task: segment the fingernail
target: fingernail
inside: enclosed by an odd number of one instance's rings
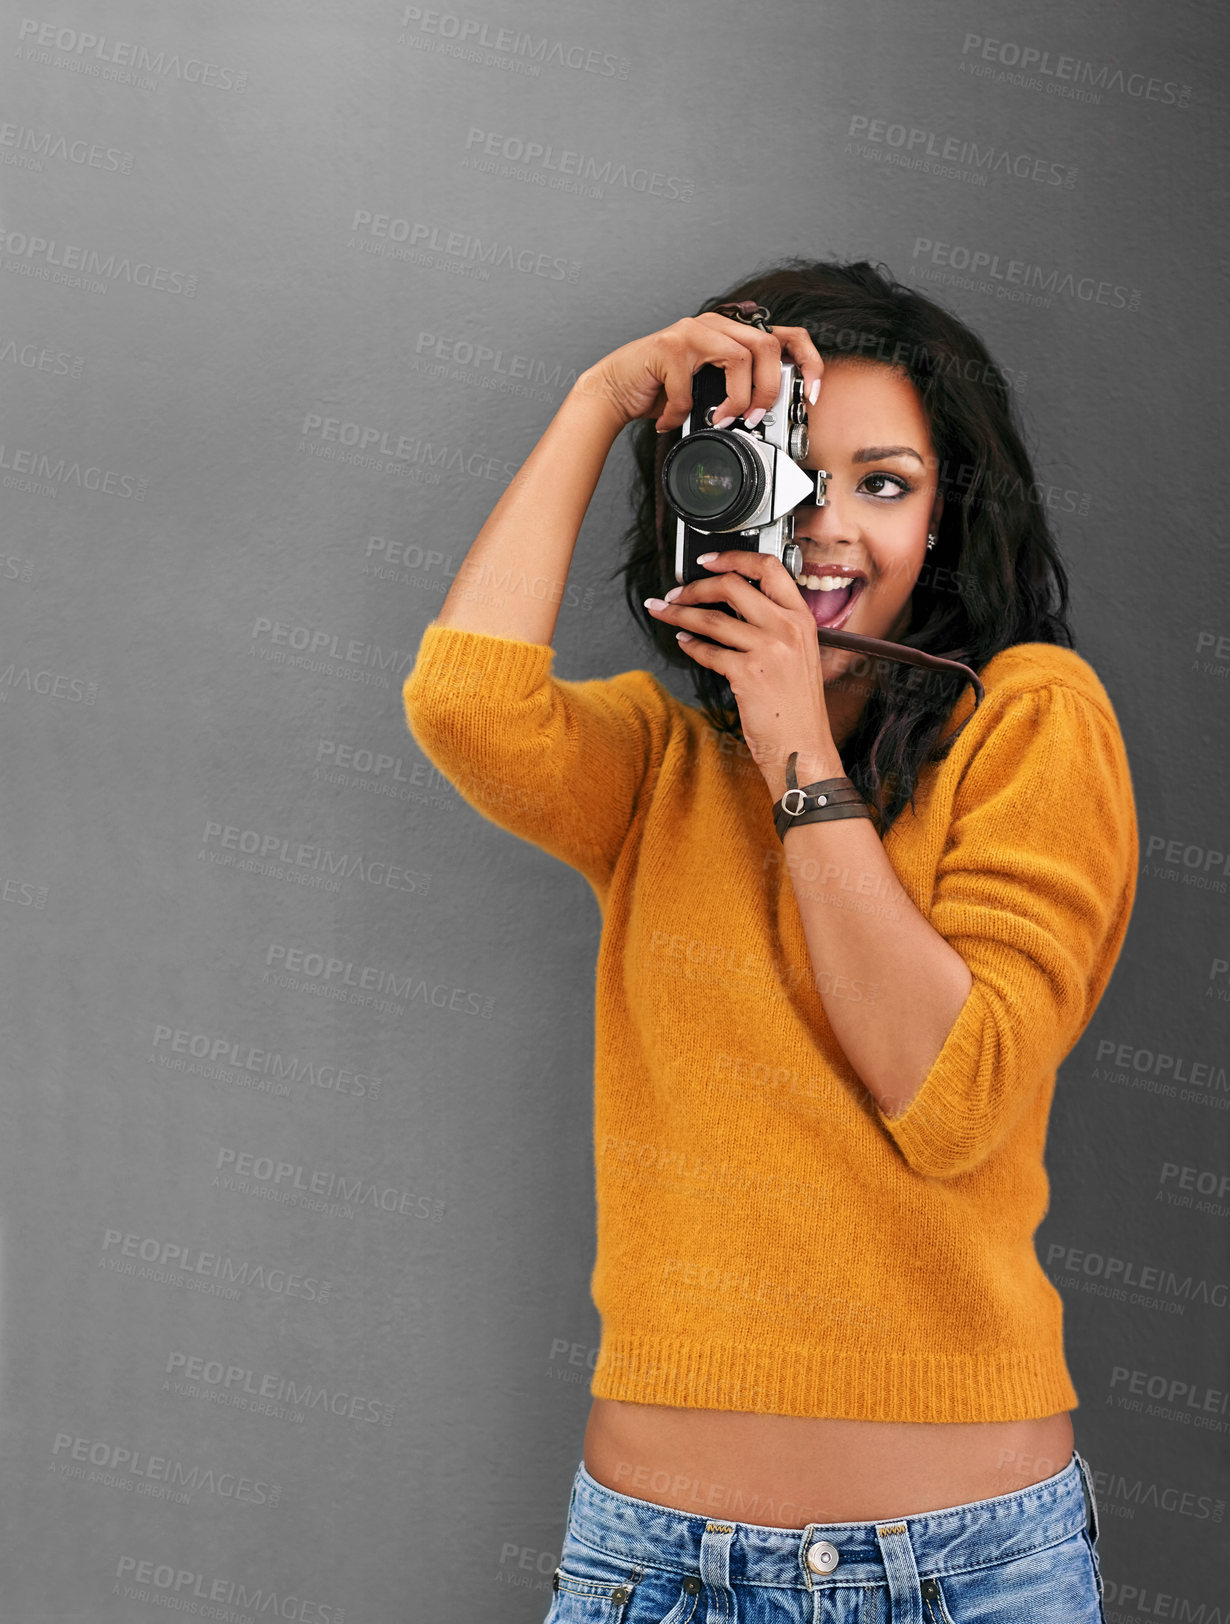
[[[815,379],[809,391],[808,398],[810,403],[815,404],[818,398],[820,387],[820,379]]]
[[[654,597],[650,597],[644,600],[645,607],[654,610],[664,607],[664,600]]]
[[[744,416],[745,427],[752,428],[756,426],[765,415],[765,409],[759,408]]]
[[[715,422],[714,427],[720,429],[724,429],[730,426],[736,420],[733,414]]]
[[[665,593],[664,601],[669,602],[673,602],[683,589],[681,585],[677,585]]]
[[[703,554],[698,556],[697,562],[701,564],[707,564],[717,557],[716,551]]]

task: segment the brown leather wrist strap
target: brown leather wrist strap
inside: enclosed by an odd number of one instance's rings
[[[773,808],[776,830],[782,842],[788,829],[805,823],[855,817],[873,818],[871,809],[848,777],[842,776],[817,781],[805,786],[798,786],[796,774],[797,751],[791,753],[786,766],[786,791]]]

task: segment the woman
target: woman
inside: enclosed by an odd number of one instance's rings
[[[949,313],[870,266],[794,261],[745,282],[699,313],[615,350],[581,376],[474,543],[404,685],[407,722],[425,752],[486,817],[572,864],[590,880],[604,915],[597,974],[595,1092],[598,1246],[591,1287],[604,1327],[549,1621],[690,1619],[1079,1623],[1102,1618],[1096,1506],[1068,1413],[1078,1402],[1063,1356],[1061,1299],[1040,1269],[1032,1238],[1049,1202],[1043,1152],[1056,1069],[1090,1019],[1125,938],[1138,864],[1129,764],[1110,699],[1066,629],[1067,586],[1001,373],[977,338]],[[713,419],[753,430],[776,399],[783,359],[800,368],[809,404],[809,467],[828,470],[826,502],[795,509],[801,581],[776,556],[716,547],[705,577],[658,596],[674,578],[673,521],[660,499],[659,468],[690,410],[692,377],[705,362],[724,369],[728,394]],[[611,445],[636,422],[637,514],[624,573],[631,612],[668,660],[691,668],[701,706],[682,705],[646,670],[580,683],[554,678],[550,642],[578,530]],[[977,671],[983,699],[954,672],[924,671],[820,644],[823,625],[924,649]],[[792,764],[800,786],[848,778],[856,806],[779,832],[775,819]],[[744,324],[732,300],[767,308],[769,331]]]

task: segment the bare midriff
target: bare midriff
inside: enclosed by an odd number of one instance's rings
[[[800,1529],[811,1523],[866,1521],[913,1515],[1010,1493],[1063,1471],[1073,1455],[1074,1433],[1070,1412],[1019,1421],[967,1423],[908,1423],[782,1416],[658,1406],[594,1398],[582,1447],[585,1468],[596,1481],[627,1496],[731,1521]]]

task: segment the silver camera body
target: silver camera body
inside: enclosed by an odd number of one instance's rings
[[[799,463],[808,455],[808,421],[801,374],[793,362],[783,361],[777,398],[755,428],[748,430],[741,416],[728,429],[713,428],[713,411],[726,395],[725,372],[713,365],[702,366],[693,378],[693,404],[678,441],[664,459],[661,476],[664,499],[676,515],[675,580],[681,585],[711,573],[695,561],[705,551],[739,549],[776,555],[796,581],[802,572],[802,551],[794,541],[794,510],[805,500],[823,506],[828,472],[804,470]]]

